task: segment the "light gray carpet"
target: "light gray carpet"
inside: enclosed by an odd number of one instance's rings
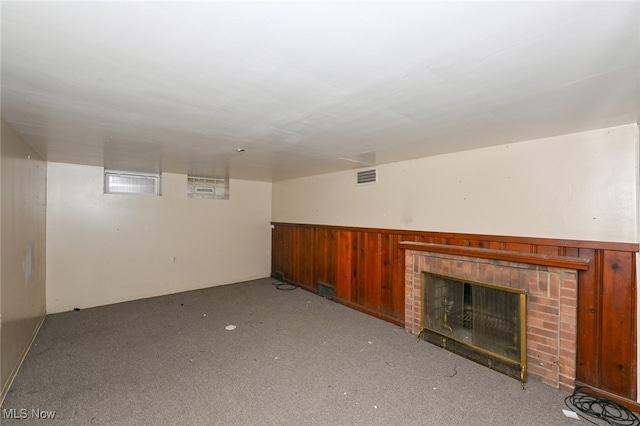
[[[277,291],[271,278],[48,316],[4,403],[2,424],[119,425],[549,425],[580,425],[588,422],[568,419],[562,414],[566,393],[530,379],[523,391],[518,381],[421,341],[401,328],[343,306],[303,290]],[[57,412],[53,420],[39,420],[32,417],[32,409]],[[12,408],[16,414],[27,412],[25,420],[6,419]],[[224,329],[229,323],[238,326],[234,331]]]

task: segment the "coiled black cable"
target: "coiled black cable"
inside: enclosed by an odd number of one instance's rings
[[[604,421],[613,426],[640,426],[640,420],[634,413],[623,406],[607,399],[596,395],[586,387],[579,387],[574,390],[573,394],[565,398],[565,403],[569,409],[576,410],[581,413],[586,420],[593,424],[598,424],[591,420],[586,416],[597,418]]]
[[[294,290],[298,288],[296,285],[284,282],[276,281],[271,284],[275,285],[277,290],[287,291]]]

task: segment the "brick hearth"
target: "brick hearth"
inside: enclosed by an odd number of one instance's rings
[[[417,335],[422,328],[422,289],[423,271],[502,286],[521,289],[527,291],[527,366],[528,376],[555,387],[571,392],[574,388],[576,364],[577,271],[573,269],[558,268],[507,261],[424,251],[406,250],[405,307],[405,330]]]

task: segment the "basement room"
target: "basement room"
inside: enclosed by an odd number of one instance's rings
[[[123,2],[1,1],[0,278],[0,420],[1,424],[118,425],[631,425],[640,426],[638,351],[638,266],[640,240],[640,2],[336,1],[150,1]]]

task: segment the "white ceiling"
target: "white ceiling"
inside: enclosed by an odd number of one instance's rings
[[[2,2],[1,99],[2,117],[49,160],[137,171],[162,171],[218,177],[273,181],[562,134],[640,122],[640,2],[198,2]]]

